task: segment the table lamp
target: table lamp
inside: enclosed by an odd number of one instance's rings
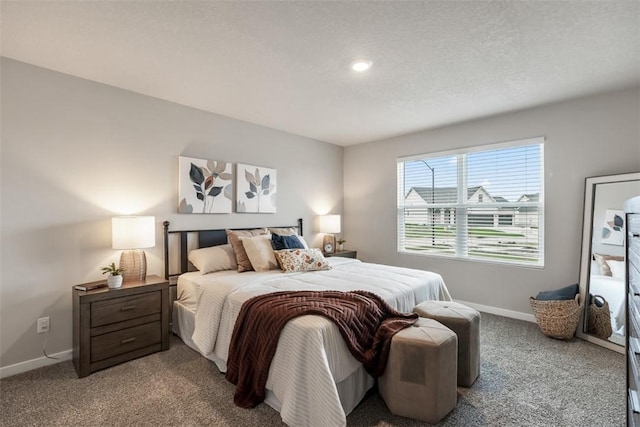
[[[112,245],[113,249],[123,249],[118,267],[126,269],[122,274],[123,278],[123,282],[133,282],[144,281],[146,277],[147,265],[145,252],[141,249],[155,247],[155,217],[151,216],[122,216],[112,218]]]
[[[326,234],[323,239],[323,251],[327,253],[333,253],[336,248],[335,237],[334,233],[340,233],[341,229],[341,219],[340,215],[324,215],[319,217],[319,231]]]

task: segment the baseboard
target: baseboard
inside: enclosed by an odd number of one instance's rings
[[[66,361],[71,360],[73,352],[71,349],[51,355],[49,356],[57,358],[54,359],[43,357],[22,362],[0,368],[0,379],[42,367],[55,364]]]
[[[456,300],[458,302],[468,306],[475,309],[479,311],[515,319],[522,320],[534,323],[536,322],[535,318],[533,314],[519,312],[495,307],[478,304],[464,301]]]
[[[58,358],[56,360],[42,357],[0,368],[0,378],[4,378],[24,372],[65,361],[72,359],[72,350],[67,350],[50,356]],[[495,307],[478,304],[464,301],[456,300],[456,301],[482,312],[484,312],[510,318],[522,320],[535,323],[535,317],[531,314],[514,311]]]

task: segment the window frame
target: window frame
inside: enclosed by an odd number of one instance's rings
[[[397,253],[403,255],[412,255],[477,262],[538,269],[543,269],[545,265],[544,237],[545,221],[545,212],[544,153],[545,137],[536,137],[505,142],[486,144],[459,149],[397,157],[397,214],[396,221]],[[404,203],[406,195],[403,190],[408,190],[404,185],[405,173],[404,168],[405,162],[418,161],[423,161],[446,156],[462,156],[457,163],[457,202],[449,204],[427,204],[426,209],[455,210],[456,235],[455,240],[455,254],[451,254],[423,251],[414,251],[406,250],[403,244],[406,236],[405,211],[407,207]],[[530,145],[540,145],[539,197],[537,202],[512,202],[470,203],[463,198],[468,188],[467,177],[468,167],[466,162],[468,154],[520,147]],[[471,208],[484,207],[538,207],[538,262],[526,262],[521,260],[497,259],[470,256],[468,252],[467,243],[469,239],[468,225],[468,213]]]

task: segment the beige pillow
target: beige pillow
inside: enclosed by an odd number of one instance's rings
[[[260,235],[252,237],[241,237],[240,239],[251,263],[254,270],[260,272],[279,269],[278,263],[275,258],[273,248],[272,250],[270,235]]]
[[[601,274],[605,276],[612,276],[612,273],[607,261],[611,260],[616,261],[624,261],[624,257],[622,256],[603,255],[594,253],[593,256],[595,260],[599,265]]]
[[[226,270],[235,270],[237,267],[235,252],[230,244],[229,244],[191,250],[188,255],[189,261],[203,274]]]
[[[626,270],[624,261],[621,261],[607,260],[607,264],[609,267],[613,278],[621,279],[625,279]]]
[[[226,230],[226,232],[229,242],[232,246],[235,253],[238,272],[250,271],[254,270],[241,241],[239,237],[251,237],[263,234],[268,234],[267,229],[261,228],[263,229],[243,230]]]
[[[273,227],[269,227],[268,229],[270,233],[284,236],[293,235],[297,235],[299,230],[295,227],[287,227],[283,228]]]

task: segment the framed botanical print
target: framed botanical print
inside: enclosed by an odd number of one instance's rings
[[[231,213],[232,209],[233,179],[232,164],[228,162],[179,156],[179,200],[178,213],[206,214],[211,213]]]
[[[276,213],[277,178],[277,173],[275,169],[268,168],[243,164],[237,164],[236,193],[236,212],[241,213]]]

